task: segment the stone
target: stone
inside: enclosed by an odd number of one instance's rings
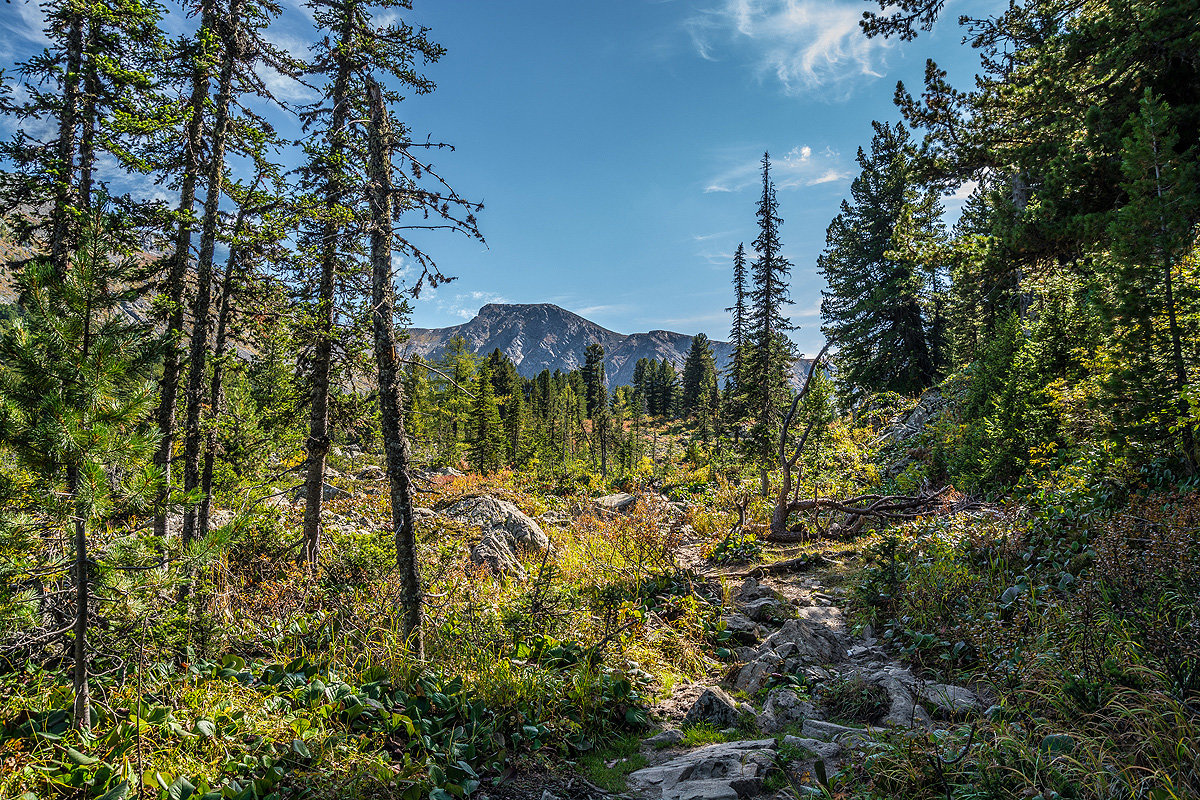
[[[867,739],[868,735],[866,730],[815,719],[806,719],[802,724],[801,730],[803,737],[825,741],[837,740],[843,743],[850,741],[862,741]]]
[[[781,622],[789,616],[783,604],[773,597],[762,597],[740,605],[741,612],[752,620],[762,623],[774,623]]]
[[[769,692],[762,711],[757,717],[758,726],[763,733],[774,734],[793,724],[819,717],[813,705],[790,688],[775,688]]]
[[[757,659],[741,667],[733,681],[734,688],[753,695],[763,688],[771,675],[781,671],[783,667],[783,660],[772,651],[761,652]]]
[[[678,729],[667,729],[655,735],[645,739],[644,743],[653,747],[660,748],[668,747],[680,744],[684,738],[684,734]]]
[[[737,612],[732,612],[721,618],[734,642],[741,645],[754,645],[760,643],[762,636],[762,629],[745,615]]]
[[[931,717],[918,702],[918,681],[909,670],[894,666],[881,669],[864,677],[869,681],[882,686],[887,692],[890,704],[888,712],[882,722],[886,725],[905,728],[921,726],[928,727]]]
[[[684,719],[684,725],[692,725],[702,723],[710,724],[719,729],[727,727],[736,726],[739,718],[738,704],[722,688],[710,687],[703,692],[688,711]]]
[[[361,469],[355,474],[355,478],[359,480],[369,480],[374,481],[386,479],[386,473],[381,467],[374,465],[370,465]]]
[[[834,741],[827,742],[816,739],[786,735],[783,740],[783,744],[793,747],[803,749],[819,759],[830,762],[837,758],[843,753],[844,749],[842,745]]]
[[[484,495],[465,498],[454,503],[443,512],[446,517],[483,530],[482,538],[470,548],[470,557],[473,563],[486,565],[493,574],[503,574],[524,577],[525,573],[518,556],[521,552],[544,553],[549,549],[549,539],[533,519],[524,514],[513,503]]]
[[[925,685],[920,692],[920,700],[927,705],[931,706],[934,717],[941,720],[958,720],[978,713],[983,706],[974,692],[963,687],[947,684],[934,683]]]
[[[845,653],[837,636],[827,626],[817,624],[807,619],[800,618],[789,620],[775,633],[764,642],[763,647],[775,649],[786,643],[794,645],[796,650],[788,655],[810,663],[833,663],[843,660]]]
[[[734,800],[755,794],[761,790],[763,779],[774,764],[777,745],[774,739],[736,741],[711,745],[686,752],[666,763],[632,772],[627,779],[629,788],[646,796],[671,800]]]
[[[769,587],[761,584],[754,577],[749,577],[738,587],[733,596],[734,601],[740,605],[745,605],[761,599],[778,600],[775,591]]]
[[[627,513],[636,505],[637,499],[633,496],[627,493],[621,492],[600,497],[595,499],[594,502],[598,509],[604,512],[613,513]]]
[[[351,496],[350,492],[340,487],[325,483],[322,490],[322,500],[327,501]],[[297,489],[293,496],[295,500],[306,499],[307,492],[307,488],[306,484],[301,484]]]

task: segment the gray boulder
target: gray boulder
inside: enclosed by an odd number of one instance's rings
[[[664,764],[635,771],[628,776],[628,787],[644,796],[668,800],[735,800],[756,794],[761,790],[763,779],[774,764],[777,747],[774,739],[737,741],[707,746],[686,752]]]
[[[374,465],[370,465],[361,469],[355,474],[355,478],[359,480],[369,480],[373,481],[386,479],[386,473],[381,467]]]
[[[509,502],[485,495],[465,498],[456,502],[443,512],[445,517],[482,530],[482,538],[469,550],[472,563],[485,564],[493,574],[504,574],[523,577],[525,573],[519,559],[520,552],[544,553],[549,547],[549,539],[536,522]]]
[[[925,685],[920,691],[920,701],[931,708],[935,718],[943,720],[957,720],[977,714],[983,706],[974,692],[963,687],[947,684],[934,683]]]
[[[322,489],[322,500],[327,501],[351,496],[351,492],[340,487],[325,483]],[[307,485],[301,484],[297,489],[293,496],[295,500],[303,499],[307,499]]]
[[[643,740],[645,744],[658,748],[668,747],[680,744],[684,738],[684,734],[678,729],[671,728],[664,730],[657,734]]]
[[[684,719],[684,724],[691,724],[708,723],[719,729],[729,727],[736,726],[739,717],[738,706],[735,700],[724,691],[719,688],[712,687],[705,690],[688,711]]]
[[[816,710],[811,703],[801,698],[793,689],[777,688],[770,691],[763,706],[763,711],[757,717],[758,726],[763,733],[774,734],[793,724],[818,717]]]
[[[733,612],[721,617],[733,641],[741,645],[757,645],[761,640],[763,631],[755,622],[745,615],[737,612]]]
[[[635,497],[627,493],[621,492],[600,497],[595,499],[594,502],[598,509],[603,512],[612,513],[625,513],[631,511],[636,504],[637,500]]]
[[[834,663],[844,659],[845,652],[837,636],[828,627],[803,619],[791,619],[784,623],[778,631],[770,636],[763,644],[763,649],[772,648],[785,658],[798,660],[803,663]]]
[[[783,744],[805,750],[816,758],[827,762],[831,762],[842,754],[844,749],[842,745],[834,741],[827,742],[816,739],[788,735],[784,737]]]

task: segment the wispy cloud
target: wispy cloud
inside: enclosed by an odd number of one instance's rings
[[[772,176],[777,188],[781,190],[794,189],[845,180],[850,177],[850,172],[841,162],[840,154],[828,147],[816,152],[809,145],[797,145],[784,154],[772,158]],[[720,158],[726,165],[705,185],[704,192],[735,192],[759,185],[761,172],[760,157],[750,153],[747,148],[740,148],[735,152],[728,152]]]
[[[464,320],[469,320],[475,317],[482,306],[491,303],[508,303],[509,299],[497,293],[486,291],[459,292],[448,298],[437,298],[434,304],[437,309],[454,315]]]
[[[858,81],[883,77],[883,51],[890,45],[883,38],[868,39],[860,30],[861,3],[850,0],[724,0],[720,5],[692,15],[684,23],[697,55],[706,60],[720,60],[727,55],[748,52],[751,63],[760,79],[773,78],[791,95],[821,91],[825,99],[845,99]]]

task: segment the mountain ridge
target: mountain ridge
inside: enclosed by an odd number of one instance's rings
[[[681,369],[694,336],[659,328],[641,333],[622,334],[604,327],[573,312],[551,303],[519,304],[490,303],[481,307],[478,314],[470,321],[443,328],[410,328],[407,348],[409,353],[432,359],[441,357],[453,336],[462,336],[473,353],[484,356],[499,348],[513,361],[522,376],[533,377],[544,369],[568,371],[581,368],[587,345],[598,342],[605,350],[606,375],[610,387],[631,384],[636,363],[641,358],[666,359]],[[733,346],[727,342],[710,339],[718,370],[723,370],[731,360]]]

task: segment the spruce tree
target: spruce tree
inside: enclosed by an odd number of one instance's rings
[[[730,336],[730,341],[733,347],[731,362],[726,380],[727,393],[734,397],[742,393],[742,377],[745,367],[749,342],[749,310],[747,306],[747,290],[746,257],[743,243],[739,243],[733,262],[734,305],[725,310],[733,314]]]
[[[467,433],[470,463],[479,474],[491,473],[503,464],[505,453],[505,432],[494,392],[489,362],[485,362],[479,371],[475,382]]]
[[[756,416],[747,441],[759,465],[763,497],[768,493],[767,472],[774,459],[774,443],[788,391],[788,377],[794,357],[787,332],[796,329],[784,313],[785,307],[791,303],[788,286],[791,264],[783,255],[779,229],[783,220],[779,217],[775,185],[771,178],[769,153],[764,153],[762,161],[762,191],[756,213],[760,232],[753,245],[758,257],[752,265],[753,287],[749,294],[751,305],[749,318],[751,351],[745,361],[747,409]]]
[[[862,171],[851,185],[852,202],[842,201],[841,210],[828,227],[826,248],[817,263],[830,288],[823,291],[822,314],[826,336],[838,349],[838,362],[844,382],[852,392],[891,391],[913,395],[931,385],[937,374],[931,350],[932,272],[924,262],[941,258],[939,248],[943,242],[940,204],[935,193],[916,184],[913,146],[905,128],[877,122],[869,153],[860,148],[857,159]]]
[[[586,412],[589,419],[595,419],[597,413],[606,405],[608,400],[604,358],[605,352],[603,346],[598,343],[592,343],[585,349],[585,362],[581,370],[581,374],[586,390]]]
[[[681,411],[687,417],[707,417],[717,410],[717,380],[715,362],[711,344],[707,336],[701,333],[693,337],[683,368],[681,379]]]

